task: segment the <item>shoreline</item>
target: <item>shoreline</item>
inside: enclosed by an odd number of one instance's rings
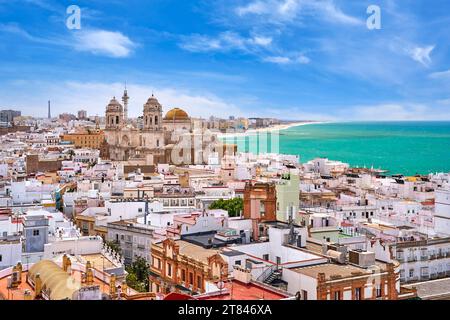
[[[329,123],[327,122],[292,122],[294,123],[283,124],[279,124],[267,127],[266,128],[250,129],[244,132],[239,132],[221,133],[217,133],[217,137],[222,139],[225,138],[244,136],[255,134],[262,132],[269,132],[286,130],[293,127],[303,126],[307,125],[320,124]]]

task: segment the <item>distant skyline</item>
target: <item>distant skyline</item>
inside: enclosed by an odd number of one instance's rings
[[[129,115],[134,118],[142,113],[143,104],[153,92],[162,104],[165,112],[174,107],[184,108],[191,116],[218,116],[273,117],[285,120],[450,120],[450,14],[450,2],[442,0],[378,0],[229,0],[225,1],[209,0],[186,1],[164,0],[140,1],[136,0],[118,1],[0,0],[0,108],[20,110],[23,115],[47,117],[47,101],[52,100],[52,115],[84,109],[91,115],[102,115],[111,97],[121,98],[126,81],[129,95]],[[71,30],[66,27],[67,9],[71,4],[81,7],[81,30]],[[369,30],[366,25],[368,6],[375,4],[381,8],[381,30]]]

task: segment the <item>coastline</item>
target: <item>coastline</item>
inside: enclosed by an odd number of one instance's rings
[[[266,128],[250,129],[244,132],[239,132],[221,133],[217,133],[217,137],[220,138],[226,138],[244,136],[255,134],[262,132],[270,132],[286,130],[290,128],[295,127],[307,125],[320,124],[329,123],[327,122],[316,122],[313,121],[309,122],[296,122],[285,124],[280,124],[267,127]]]

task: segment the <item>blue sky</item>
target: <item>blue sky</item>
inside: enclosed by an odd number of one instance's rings
[[[146,99],[154,92],[166,110],[172,107],[181,107],[194,116],[264,116],[295,120],[450,120],[450,3],[445,0],[256,0],[188,1],[174,0],[124,1],[112,0],[67,1],[45,0],[0,0],[0,107],[21,109],[24,114],[45,117],[47,100],[51,98],[54,114],[85,109],[91,114],[102,114],[111,96],[120,96],[126,81],[130,97],[130,116],[140,115]],[[81,7],[81,30],[70,30],[66,27],[67,9],[71,4]],[[369,30],[366,25],[368,6],[373,4],[381,7],[381,30]]]

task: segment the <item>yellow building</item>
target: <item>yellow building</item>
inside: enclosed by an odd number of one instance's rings
[[[107,233],[107,228],[104,226],[96,225],[96,221],[95,216],[91,216],[79,214],[75,216],[75,223],[78,228],[82,231],[83,236],[99,236],[103,238],[104,239],[106,239]]]
[[[62,135],[61,138],[64,141],[69,141],[73,143],[77,148],[85,148],[100,149],[102,144],[105,139],[104,132],[100,130],[96,129],[97,130],[92,130],[80,133],[73,133]]]

